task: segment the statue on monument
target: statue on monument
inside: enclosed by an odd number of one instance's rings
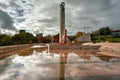
[[[64,2],[61,2],[60,7],[62,10],[64,8],[65,4]]]

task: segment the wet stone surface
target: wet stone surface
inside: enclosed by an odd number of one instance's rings
[[[25,52],[22,51],[22,54],[24,54],[24,56],[22,55],[13,55],[2,60],[0,60],[0,80],[119,80],[120,78],[120,58],[116,57],[118,58],[97,54],[97,53],[88,52],[90,53],[83,53],[79,51],[75,51],[70,52],[64,51],[57,53],[53,51],[48,53],[48,52],[42,49],[37,49],[33,50],[31,55],[29,55],[25,56]],[[19,52],[17,53],[19,54]],[[27,54],[29,54],[28,52]]]

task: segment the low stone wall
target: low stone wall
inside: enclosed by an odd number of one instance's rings
[[[98,51],[100,47],[99,45],[65,45],[53,44],[49,44],[47,45],[49,50],[97,50]]]
[[[31,44],[25,44],[23,45],[19,45],[7,46],[1,46],[0,49],[0,58],[2,58],[6,56],[8,56],[14,53],[12,53],[12,52],[22,49],[28,48],[29,47],[33,45]]]

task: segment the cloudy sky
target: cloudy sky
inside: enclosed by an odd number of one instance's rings
[[[17,33],[20,29],[23,29],[27,31],[35,34],[38,33],[44,33],[44,35],[52,34],[50,35],[57,34],[59,31],[59,21],[60,10],[59,6],[61,2],[62,1],[63,1],[67,4],[65,5],[66,13],[65,11],[66,17],[66,27],[68,31],[68,34],[71,35],[76,34],[77,31],[84,31],[84,30],[83,26],[88,27],[85,31],[88,32],[90,32],[98,29],[102,27],[107,26],[111,27],[113,29],[120,29],[120,0],[4,0],[0,0],[0,34],[2,33],[13,34]]]

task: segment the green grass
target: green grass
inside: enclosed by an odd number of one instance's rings
[[[120,37],[107,36],[96,36],[95,38],[95,42],[107,42],[105,41],[114,42],[120,42]]]

